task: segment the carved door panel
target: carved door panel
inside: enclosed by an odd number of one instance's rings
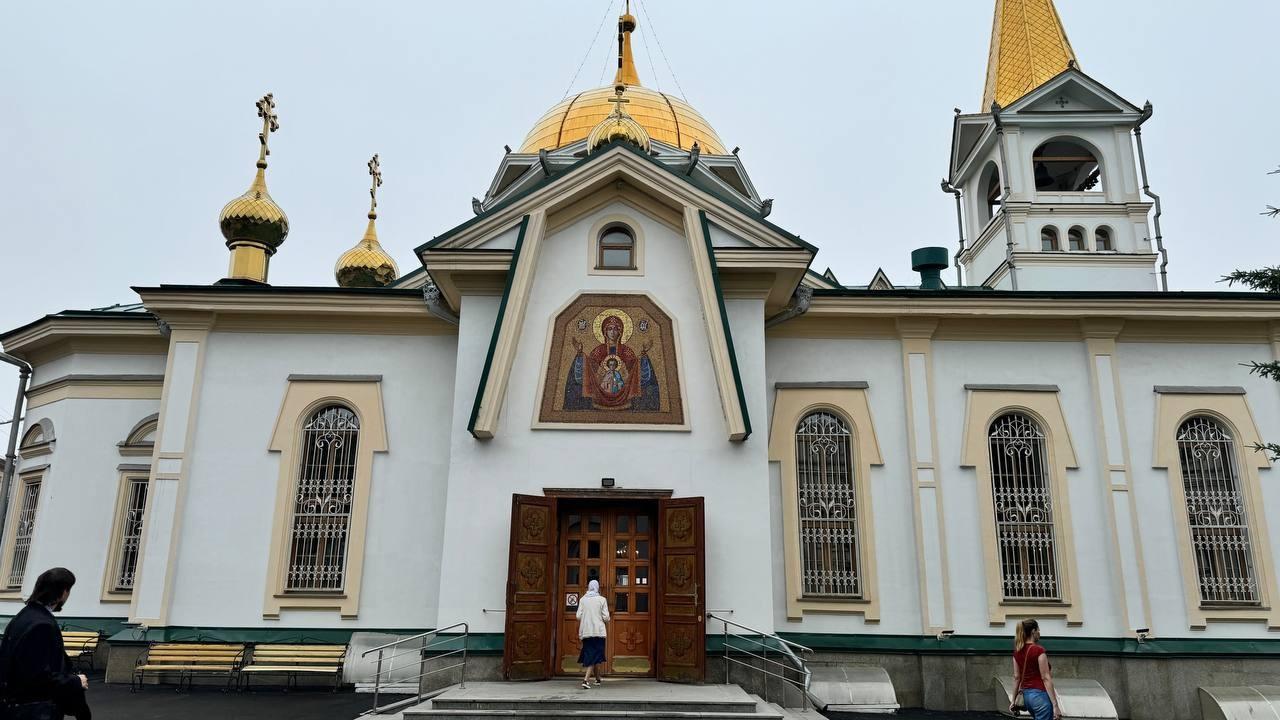
[[[705,566],[704,499],[700,497],[659,500],[658,545],[657,625],[656,674],[659,680],[683,682],[702,682],[705,674]]]
[[[511,680],[544,679],[551,677],[554,634],[555,598],[556,499],[549,497],[513,495],[508,574],[504,647],[504,676]]]

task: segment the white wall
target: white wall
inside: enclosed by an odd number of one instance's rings
[[[861,615],[807,614],[801,622],[787,620],[782,555],[784,547],[781,514],[782,502],[795,502],[794,498],[782,498],[780,483],[780,463],[771,463],[771,501],[773,508],[773,580],[775,611],[774,628],[784,632],[915,634],[922,630],[912,486],[906,430],[907,419],[900,343],[896,340],[816,340],[772,339],[768,341],[767,389],[771,411],[775,397],[775,382],[864,381],[869,383],[867,394],[884,465],[871,468],[871,487],[881,621],[877,624],[866,624]]]
[[[52,422],[56,439],[52,454],[22,459],[17,471],[46,464],[32,542],[23,585],[23,595],[29,594],[40,572],[59,565],[71,569],[78,581],[63,616],[128,617],[129,603],[101,603],[102,578],[106,570],[119,483],[118,465],[149,464],[150,457],[121,457],[117,445],[139,421],[159,410],[157,400],[66,399],[29,410],[23,431],[44,418]],[[22,607],[17,601],[0,602],[0,614],[12,614]],[[82,361],[80,372],[104,366]]]
[[[212,332],[209,337],[194,438],[188,450],[189,471],[174,580],[169,624],[235,627],[334,627],[403,628],[428,627],[433,624],[448,461],[448,436],[456,340],[450,336],[335,335]],[[342,621],[334,611],[283,611],[278,621],[262,619],[270,540],[281,456],[267,450],[290,374],[381,374],[389,451],[375,455],[358,619]]]
[[[735,621],[767,628],[773,618],[772,594],[760,588],[771,549],[767,462],[767,420],[764,389],[763,302],[739,299],[726,302],[754,432],[744,443],[729,443],[714,377],[687,241],[682,234],[624,204],[613,203],[558,230],[544,240],[496,437],[481,442],[468,435],[467,427],[496,312],[497,298],[468,296],[463,302],[453,423],[448,514],[450,521],[444,552],[440,622],[470,621],[472,631],[493,632],[503,630],[504,615],[480,610],[505,608],[511,493],[541,494],[545,487],[600,488],[600,477],[615,477],[620,487],[670,489],[678,496],[705,496],[706,508],[708,609],[733,609]],[[612,290],[648,292],[673,315],[678,328],[681,374],[691,432],[532,430],[539,376],[544,372],[549,321],[579,291]],[[624,214],[638,221],[645,243],[645,276],[588,275],[588,230],[603,215]]]
[[[31,381],[31,387],[70,375],[88,374],[129,375],[163,375],[165,371],[166,356],[162,354],[139,355],[133,354],[103,354],[74,353],[34,366]]]
[[[1172,506],[1168,470],[1153,468],[1155,442],[1153,425],[1156,409],[1155,385],[1195,386],[1200,385],[1242,386],[1247,390],[1246,400],[1265,443],[1280,441],[1280,387],[1274,382],[1253,376],[1239,364],[1250,360],[1267,361],[1273,358],[1267,345],[1225,344],[1119,343],[1117,357],[1133,471],[1133,500],[1136,505],[1152,609],[1152,631],[1158,635],[1184,637],[1257,637],[1267,632],[1259,623],[1210,623],[1206,630],[1189,632],[1181,567],[1176,544],[1190,542],[1176,530],[1173,513],[1186,511]],[[1271,538],[1254,538],[1269,543],[1273,559],[1280,557],[1280,493],[1274,470],[1261,470],[1260,478]],[[1280,588],[1271,588],[1273,598]]]

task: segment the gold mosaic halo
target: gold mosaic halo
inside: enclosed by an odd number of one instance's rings
[[[603,344],[607,343],[602,330],[603,321],[607,317],[617,317],[623,324],[623,331],[618,343],[625,345],[633,334],[633,322],[630,316],[625,312],[616,308],[612,308],[603,311],[597,315],[593,323],[593,332],[599,343]]]

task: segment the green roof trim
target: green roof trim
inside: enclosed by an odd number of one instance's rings
[[[423,252],[435,247],[486,218],[512,205],[531,194],[563,178],[589,163],[598,159],[614,147],[620,147],[651,163],[676,178],[697,189],[733,206],[757,222],[802,247],[816,253],[818,248],[786,230],[764,219],[759,212],[738,200],[725,194],[720,189],[699,183],[693,176],[685,175],[670,167],[625,140],[614,140],[607,145],[544,178],[477,215],[433,238],[414,249],[419,258]]]
[[[700,223],[712,277],[722,325],[730,361],[735,388],[740,406],[745,433],[742,439],[744,441],[752,434],[752,427],[735,349],[732,332],[726,309],[710,234],[708,218],[704,210],[699,210]]]
[[[1044,639],[1043,644],[1051,654],[1101,656],[1143,657],[1147,656],[1180,657],[1231,656],[1247,655],[1280,658],[1280,639],[1259,639],[1153,638],[1141,643],[1133,638],[1053,637]],[[943,641],[931,636],[855,634],[821,634],[780,632],[780,637],[818,651],[902,654],[958,655],[1004,655],[1012,652],[1012,637],[955,635]]]
[[[1269,302],[1280,302],[1280,294],[1234,291],[1130,291],[1030,290],[999,290],[978,286],[966,286],[932,290],[925,290],[917,288],[899,288],[883,290],[849,287],[834,289],[814,289],[814,297],[863,297],[919,299],[936,298],[957,298],[970,299],[977,297],[1015,300],[1040,299],[1117,300],[1135,299],[1179,301],[1184,300],[1219,300]]]
[[[145,323],[155,324],[155,316],[149,312],[106,310],[65,310],[57,313],[45,315],[35,320],[0,334],[0,342],[6,341],[10,337],[48,321],[60,319],[117,320],[134,320]]]
[[[504,320],[516,271],[520,261],[522,248],[529,219],[529,215],[524,215],[519,226],[519,230],[505,282],[489,345],[468,423],[468,432],[475,436],[475,426],[491,370],[496,347]]]

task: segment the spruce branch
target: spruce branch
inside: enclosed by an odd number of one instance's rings
[[[1236,270],[1223,277],[1219,282],[1225,282],[1231,286],[1241,284],[1253,290],[1269,293],[1280,293],[1280,266],[1274,266],[1255,270]]]
[[[1264,363],[1254,361],[1240,364],[1249,368],[1249,373],[1260,377],[1276,381],[1280,381],[1280,361],[1272,361]]]
[[[1251,447],[1256,452],[1265,452],[1270,460],[1275,461],[1280,460],[1280,444],[1272,443],[1254,443]]]

